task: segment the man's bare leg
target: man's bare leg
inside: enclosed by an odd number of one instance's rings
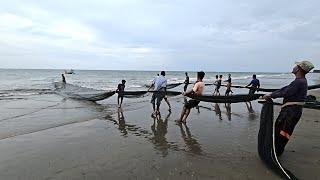
[[[121,107],[123,102],[123,97],[121,97],[121,101],[119,107]],[[118,100],[119,102],[119,97]]]
[[[190,113],[190,109],[186,109],[185,112],[184,118],[183,118],[182,122],[185,123],[186,123],[186,121]]]
[[[187,108],[183,107],[179,121],[180,122],[182,122],[184,116],[186,111],[186,109]]]
[[[165,98],[165,102],[166,102],[169,108],[169,110],[167,111],[171,112],[171,106],[169,100],[168,102],[168,98]]]

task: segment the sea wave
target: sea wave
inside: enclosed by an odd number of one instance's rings
[[[21,96],[39,95],[42,94],[52,94],[54,93],[53,89],[12,89],[10,90],[0,90],[0,97],[2,98],[6,97]]]

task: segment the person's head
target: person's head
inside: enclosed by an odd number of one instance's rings
[[[292,73],[295,74],[296,76],[301,75],[299,76],[304,76],[311,71],[314,67],[314,66],[311,62],[307,61],[300,61],[302,62],[298,62],[294,63],[297,65],[293,68]]]
[[[159,76],[159,74],[156,75]]]
[[[256,79],[256,74],[253,74],[252,78],[255,79]]]
[[[228,74],[228,77],[231,77],[231,74]]]
[[[161,74],[163,76],[165,76],[165,71],[161,71],[160,75]]]
[[[206,74],[202,71],[201,71],[197,73],[197,79],[199,80],[203,80],[203,79],[205,75]]]
[[[125,84],[126,82],[126,80],[122,80],[122,84]]]
[[[222,75],[218,76],[221,78],[224,76]]]
[[[186,72],[185,71],[185,75],[188,76],[188,73]]]
[[[220,78],[218,77],[220,76],[216,75],[216,79]]]
[[[64,77],[64,74],[61,74],[62,77]]]

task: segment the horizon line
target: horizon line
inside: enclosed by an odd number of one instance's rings
[[[137,72],[135,71],[150,72],[159,72],[163,70],[141,70],[123,69],[73,69],[71,70],[78,71],[132,71]],[[288,72],[270,71],[203,71],[206,72],[213,73],[217,72],[226,73],[290,73]],[[60,70],[64,71],[66,70],[70,70],[72,69],[68,69],[52,68],[53,69],[47,68],[0,68],[0,70]],[[167,72],[197,72],[199,71],[187,70],[164,70]],[[202,71],[204,70],[199,70]]]

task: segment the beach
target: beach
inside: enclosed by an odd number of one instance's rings
[[[41,80],[34,75],[29,80],[33,85],[24,89],[24,81],[18,84],[11,90],[7,90],[8,86],[2,85],[0,102],[0,179],[128,179],[281,179],[278,175],[266,167],[259,157],[257,150],[257,138],[259,129],[261,105],[256,101],[252,101],[252,108],[247,103],[225,104],[214,104],[201,102],[199,110],[192,109],[186,125],[175,123],[179,116],[185,100],[182,95],[169,97],[173,112],[169,113],[167,106],[163,100],[161,107],[161,119],[151,118],[152,108],[150,102],[151,94],[136,98],[125,98],[122,109],[118,109],[115,95],[97,103],[71,99],[58,95],[50,88],[53,84],[47,83],[38,83],[53,78],[53,74]],[[320,111],[316,110],[305,109],[302,117],[283,155],[280,160],[283,165],[301,179],[319,179],[320,159],[318,155],[320,151],[319,119]],[[273,74],[264,80],[268,87],[278,87],[292,77],[286,74],[278,76]],[[155,73],[149,73],[141,76],[141,81],[138,77],[134,77],[139,86],[143,86],[148,76]],[[70,76],[66,79],[76,83],[80,78],[76,76]],[[247,93],[246,89],[234,89],[235,94],[240,93]],[[213,86],[207,86],[206,93],[213,92]],[[239,78],[238,83],[248,81],[248,78]],[[279,115],[279,107],[275,106],[275,116]],[[312,90],[309,94],[319,94],[318,90]],[[83,79],[84,82],[90,82],[92,75],[88,79]],[[181,86],[173,90],[181,91]],[[97,89],[99,85],[90,87]],[[319,78],[313,74],[312,78]],[[135,86],[128,89],[139,88]],[[181,81],[178,77],[175,81]]]
[[[138,106],[133,103],[128,103],[118,112],[114,101],[110,99],[110,105],[101,105],[94,103],[77,101],[70,99],[64,99],[54,94],[45,94],[27,99],[14,100],[9,103],[1,103],[0,140],[0,173],[1,179],[280,179],[276,174],[266,167],[258,157],[257,148],[257,138],[261,105],[254,102],[252,103],[254,112],[249,112],[245,103],[232,104],[232,113],[228,114],[224,104],[220,104],[221,116],[212,110],[212,105],[208,103],[200,103],[200,113],[193,109],[186,126],[175,123],[182,107],[183,96],[169,98],[173,108],[172,114],[168,113],[166,105],[163,103],[161,108],[162,116],[161,120],[154,120],[151,116],[151,105],[147,102],[141,102]],[[280,159],[283,165],[301,179],[319,179],[320,159],[318,155],[320,151],[320,136],[318,130],[320,125],[318,119],[320,112],[316,110],[304,110],[303,116],[284,154]]]

